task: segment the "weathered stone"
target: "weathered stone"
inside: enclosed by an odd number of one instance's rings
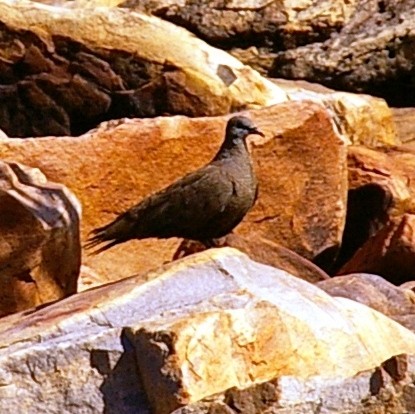
[[[399,287],[395,286],[379,276],[371,274],[358,273],[334,277],[317,283],[317,286],[325,291],[332,296],[339,296],[348,298],[364,304],[390,317],[409,329],[415,332],[415,294],[410,290],[403,287]]]
[[[174,2],[167,0],[150,0],[144,1],[130,0],[124,1],[120,0],[124,6],[149,13],[183,26],[190,30],[198,36],[219,47],[238,47],[256,46],[261,50],[266,51],[289,48],[306,41],[316,41],[328,38],[332,32],[343,26],[355,9],[357,4],[356,0],[345,3],[341,1],[323,1],[277,2],[265,0],[238,0],[225,3],[205,1],[191,2],[193,1]],[[94,0],[99,4],[102,0]]]
[[[0,286],[0,316],[19,311],[35,306],[60,299],[76,292],[81,258],[80,233],[80,205],[72,193],[62,185],[50,182],[39,170],[12,162],[8,163],[1,161],[0,166],[0,265],[1,269]]]
[[[406,213],[412,214],[415,210],[414,204],[415,196],[414,176],[415,166],[415,151],[405,147],[397,147],[392,149],[374,150],[359,146],[351,146],[348,150],[349,191],[346,224],[340,253],[337,263],[337,267],[343,266],[368,239],[375,235],[385,225],[390,226],[388,230],[370,243],[379,243],[371,254],[379,254],[383,256],[382,250],[374,251],[381,248],[386,233],[392,232],[395,225],[401,221],[401,216]],[[358,271],[372,271],[368,269],[354,269]],[[392,281],[397,282],[399,278],[395,280],[391,274]],[[377,261],[374,255],[371,260]],[[395,224],[391,224],[391,219]],[[375,267],[379,271],[379,266]]]
[[[185,30],[155,17],[120,9],[91,8],[83,9],[66,9],[43,5],[33,2],[20,2],[0,0],[0,32],[4,45],[1,52],[0,77],[0,126],[9,136],[78,135],[90,129],[103,120],[124,117],[152,117],[168,113],[194,116],[217,115],[252,107],[265,106],[287,100],[283,91],[229,54],[208,45]]]
[[[392,110],[393,117],[396,127],[397,134],[399,138],[402,143],[415,143],[415,108],[391,108]]]
[[[328,279],[330,278],[325,272],[308,260],[292,251],[278,244],[254,234],[250,234],[248,238],[235,234],[230,234],[217,242],[222,247],[230,247],[235,248],[249,256],[252,260],[281,269],[295,276],[312,283]],[[174,255],[175,259],[181,258],[194,253],[208,249],[200,243],[189,240],[183,240]]]
[[[115,215],[135,204],[143,197],[207,162],[216,152],[221,142],[227,117],[190,119],[181,117],[115,121],[102,124],[100,128],[76,139],[66,138],[11,139],[0,142],[0,156],[4,159],[12,159],[38,166],[52,179],[63,183],[73,190],[83,204],[83,238],[93,228],[113,219]],[[325,250],[332,249],[329,262],[340,242],[344,223],[347,186],[346,145],[334,131],[328,113],[320,105],[304,102],[296,102],[278,105],[247,113],[267,136],[252,142],[252,154],[260,187],[258,200],[254,208],[237,229],[238,233],[246,236],[254,231],[269,240],[277,242],[310,259]],[[103,277],[103,281],[114,280],[153,268],[171,259],[180,241],[171,239],[166,241],[158,240],[133,241],[116,247],[102,255],[85,257],[84,263]]]
[[[281,414],[307,414],[320,412],[350,414],[377,414],[381,413],[396,414],[409,413],[413,412],[415,392],[411,377],[407,375],[403,380],[395,381],[388,373],[384,367],[397,360],[408,359],[403,355],[387,360],[381,367],[360,373],[352,378],[331,380],[323,379],[310,379],[304,383],[292,378],[285,378],[268,382],[250,387],[244,390],[232,389],[226,392],[186,406],[176,410],[171,414],[231,414],[235,413],[254,414],[264,413]],[[275,395],[279,396],[275,400]]]
[[[284,299],[275,289],[286,289],[287,278],[277,280],[266,302],[262,301],[247,308],[216,312],[208,311],[205,307],[203,313],[195,313],[145,322],[136,328],[127,330],[127,335],[136,344],[137,358],[144,386],[155,413],[169,413],[177,406],[193,402],[231,387],[244,388],[251,386],[256,381],[261,383],[276,377],[293,378],[300,383],[305,379],[309,385],[312,377],[318,374],[320,378],[349,377],[343,370],[351,368],[353,356],[360,355],[357,359],[365,358],[359,350],[351,348],[359,335],[365,336],[364,329],[352,335],[348,328],[337,325],[342,319],[341,315],[333,316],[332,312],[338,305],[346,311],[348,324],[362,324],[362,311],[368,317],[368,308],[355,308],[356,303],[338,298],[331,304],[329,314],[334,318],[332,326],[314,306],[328,306],[327,299],[314,292],[310,310],[304,301],[299,305],[298,294],[304,295],[304,291],[299,285],[295,288],[290,279],[290,287],[296,291],[285,291]],[[314,321],[320,320],[331,339],[322,347],[328,346],[331,351],[320,348],[324,341],[316,340],[318,329],[307,330],[306,315],[312,315]],[[380,330],[372,337],[372,343],[365,342],[367,355],[376,355],[378,346],[386,344],[379,338]],[[281,407],[295,397],[287,392],[271,394]],[[341,351],[343,344],[342,334],[349,338],[344,343],[345,348]],[[315,371],[318,366],[324,366],[324,373]],[[369,390],[370,381],[366,378],[366,396]],[[290,315],[288,324],[280,323]],[[325,358],[332,358],[336,361],[333,365]],[[369,367],[358,362],[363,371]],[[306,365],[308,360],[313,362],[313,367]],[[278,307],[277,313],[269,301]],[[237,407],[238,412],[250,412]],[[301,337],[300,342],[295,341],[295,337]],[[267,339],[262,344],[261,338]],[[291,347],[296,350],[293,355]],[[298,395],[294,398],[298,403]]]
[[[340,269],[337,273],[341,275],[352,273],[371,273],[383,276],[386,279],[397,285],[410,280],[414,280],[415,276],[415,214],[405,214],[393,219],[372,237],[368,239]]]
[[[212,48],[183,29],[155,18],[125,10],[83,9],[74,10],[42,6],[35,3],[16,3],[9,0],[0,0],[0,14],[1,30],[6,45],[3,49],[3,63],[0,67],[1,84],[0,125],[10,136],[79,135],[106,119],[127,117],[151,117],[168,114],[185,114],[193,116],[223,114],[246,108],[255,108],[289,100],[314,100],[328,109],[339,132],[352,142],[374,145],[388,145],[397,142],[390,110],[382,100],[345,93],[324,95],[297,88],[286,90],[271,82],[223,51]],[[307,19],[321,15],[324,20],[329,15],[322,13],[328,2],[312,2],[293,6],[289,19]],[[353,2],[349,2],[347,8],[341,1],[332,5],[346,15]],[[239,21],[243,22],[248,12],[246,9]],[[319,25],[314,20],[311,32]],[[48,123],[41,121],[47,116]]]
[[[282,89],[286,93],[290,100],[310,100],[321,104],[326,107],[332,116],[335,125],[339,132],[353,144],[361,144],[370,147],[387,147],[400,145],[401,142],[397,133],[392,110],[388,106],[384,100],[369,95],[345,93],[326,88],[319,84],[302,81],[290,81],[282,79],[273,79],[272,81]]]
[[[415,94],[412,79],[414,72],[414,63],[412,47],[414,39],[415,5],[413,0],[398,1],[394,0],[382,1],[370,0],[372,1],[360,1],[355,12],[349,21],[338,34],[334,33],[330,38],[321,43],[314,43],[294,49],[278,52],[273,68],[268,75],[294,79],[305,79],[323,84],[332,88],[357,92],[363,92],[383,97],[393,106],[415,106]]]
[[[168,373],[177,369],[187,346],[188,361],[194,364],[181,387],[193,391],[186,398],[194,400],[215,389],[222,393],[226,391],[219,384],[254,386],[261,382],[278,378],[278,405],[286,409],[306,395],[313,403],[324,396],[328,404],[337,395],[351,397],[347,400],[352,407],[359,397],[368,397],[370,372],[361,380],[357,373],[375,368],[395,355],[415,353],[415,335],[378,312],[350,300],[331,297],[316,287],[284,272],[249,260],[246,256],[230,248],[210,250],[173,263],[149,274],[130,278],[78,294],[38,310],[10,315],[0,319],[0,413],[13,414],[18,406],[21,412],[40,413],[95,413],[142,414],[151,412],[146,397],[152,400],[164,382],[157,382],[157,388],[144,390],[136,369],[149,378],[148,366],[156,372],[156,361],[149,363],[150,354],[142,355],[138,349],[152,347],[157,357],[168,355],[181,340],[176,358],[169,358],[172,364],[167,370],[154,373],[175,384],[175,377],[168,377]],[[157,351],[154,343],[144,342],[145,333],[155,333],[161,325],[167,328],[156,338],[163,347]],[[174,326],[178,336],[165,349],[163,339],[167,339]],[[157,396],[167,404],[178,396],[169,392]],[[237,351],[220,366],[215,365],[231,348]],[[208,328],[207,322],[216,323],[218,336]],[[414,365],[409,357],[408,376],[415,373]],[[214,375],[208,383],[204,381],[206,371]],[[395,376],[393,360],[387,367]],[[227,340],[229,346],[215,350]],[[124,334],[123,327],[130,327],[128,336]],[[142,340],[139,348],[135,342],[139,336]],[[193,383],[194,372],[201,375]]]

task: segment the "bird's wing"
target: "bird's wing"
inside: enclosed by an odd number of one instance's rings
[[[168,237],[193,232],[197,232],[198,226],[205,227],[207,222],[217,215],[224,211],[230,200],[234,191],[233,181],[228,174],[215,165],[208,165],[191,173],[159,192],[147,198],[129,211],[137,224],[137,237]]]

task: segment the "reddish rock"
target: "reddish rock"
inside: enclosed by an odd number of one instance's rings
[[[395,218],[372,237],[367,240],[356,252],[349,261],[340,268],[338,274],[345,274],[361,272],[372,273],[383,276],[384,278],[397,285],[407,281],[415,279],[415,215],[407,213],[400,217]]]
[[[0,288],[0,316],[15,312],[60,299],[76,292],[81,258],[80,234],[80,206],[76,198],[64,186],[48,181],[40,171],[15,163],[0,162],[0,265],[1,269]]]
[[[294,252],[278,244],[260,237],[254,234],[249,235],[249,237],[245,237],[235,234],[230,234],[219,241],[221,247],[233,247],[247,254],[252,260],[284,270],[292,275],[312,283],[324,280],[329,279],[328,275],[316,265]],[[184,240],[178,248],[174,256],[176,259],[205,250],[207,248],[200,243],[188,240]]]
[[[173,117],[138,120],[111,121],[78,138],[63,138],[12,139],[0,141],[0,154],[1,158],[26,162],[41,168],[48,177],[71,188],[81,201],[83,208],[83,228],[82,235],[84,240],[90,230],[111,220],[119,213],[138,202],[141,198],[208,162],[216,152],[223,138],[224,130],[228,117],[198,118]],[[336,248],[340,243],[344,223],[347,186],[346,145],[333,130],[330,115],[319,105],[307,102],[291,102],[247,113],[266,134],[266,138],[253,141],[251,146],[254,165],[259,181],[259,196],[255,206],[236,230],[238,234],[248,236],[254,232],[267,239],[280,244],[310,259],[324,251]],[[103,281],[114,280],[153,268],[171,259],[181,240],[151,240],[127,242],[97,256],[84,256],[84,263],[101,275]]]
[[[400,217],[406,213],[412,214],[415,206],[415,153],[413,149],[403,146],[386,149],[371,149],[360,146],[350,146],[348,152],[349,190],[346,224],[342,243],[342,247],[337,264],[338,268],[344,265],[367,240],[378,232],[384,225],[390,225],[391,220],[400,221]],[[384,236],[379,235],[376,240]]]

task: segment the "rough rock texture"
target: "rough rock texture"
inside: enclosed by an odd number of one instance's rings
[[[402,143],[406,143],[410,144],[415,142],[415,108],[392,108],[393,117],[396,127],[396,131],[399,138]]]
[[[35,306],[60,299],[76,292],[81,258],[80,233],[80,206],[78,201],[70,191],[62,185],[50,182],[39,170],[15,163],[0,161],[0,168],[0,316],[23,310]]]
[[[7,414],[15,412],[17,405],[22,412],[39,413],[74,413],[146,414],[150,412],[147,400],[154,401],[152,413],[167,412],[154,402],[157,390],[164,389],[163,401],[171,407],[190,401],[196,401],[211,392],[225,392],[228,386],[255,386],[260,382],[278,379],[277,405],[287,410],[305,394],[312,395],[309,387],[317,389],[325,388],[330,396],[337,395],[343,403],[344,380],[354,385],[355,393],[350,404],[377,394],[383,388],[388,389],[388,382],[382,382],[370,371],[391,359],[392,368],[397,355],[415,353],[415,334],[376,311],[350,300],[331,297],[316,287],[284,272],[252,261],[235,249],[215,249],[178,261],[145,276],[137,276],[81,293],[39,310],[11,315],[0,319],[0,412]],[[410,357],[401,377],[409,379],[415,369]],[[157,387],[148,387],[149,379],[158,377]],[[143,385],[137,375],[136,368],[148,381]],[[148,354],[139,353],[143,349],[151,349],[152,361]],[[235,353],[223,359],[229,349],[234,349]],[[368,370],[368,375],[354,377],[359,373]],[[238,390],[233,390],[234,402],[238,396]],[[131,327],[127,336],[122,327]],[[206,381],[207,373],[212,375],[212,381]],[[407,394],[414,396],[414,390],[409,388]],[[182,376],[187,365],[189,375]],[[403,403],[408,396],[400,398]]]
[[[91,9],[63,9],[27,1],[0,0],[0,33],[3,43],[0,59],[0,127],[10,136],[70,135],[85,132],[103,120],[124,117],[151,117],[168,113],[195,116],[224,114],[246,108],[272,104],[287,100],[284,92],[253,70],[225,52],[211,47],[182,28],[156,18],[122,9],[95,8]]]
[[[209,46],[183,29],[153,17],[118,9],[66,9],[40,5],[36,3],[0,0],[0,29],[4,44],[0,57],[0,127],[11,136],[69,135],[82,133],[106,119],[129,117],[151,117],[167,114],[186,114],[192,116],[223,114],[244,108],[259,107],[289,100],[314,100],[328,109],[339,132],[352,142],[373,145],[397,143],[391,112],[383,100],[348,94],[321,94],[290,87],[286,89],[266,79],[225,52]],[[311,4],[303,3],[303,14],[297,5],[291,9],[305,20],[318,14],[328,5],[322,1],[310,15],[306,10]],[[245,20],[247,9],[238,21]],[[339,8],[342,2],[338,2],[332,7]],[[42,122],[46,116],[49,122]]]
[[[0,157],[26,162],[39,167],[52,179],[63,183],[73,190],[83,205],[83,238],[91,229],[107,222],[125,209],[135,204],[144,196],[164,186],[188,172],[206,163],[216,152],[222,140],[227,117],[190,119],[181,117],[106,122],[98,129],[76,139],[64,138],[12,139],[0,142]],[[346,145],[334,131],[328,113],[318,104],[293,102],[253,111],[248,114],[266,135],[265,139],[253,137],[252,155],[260,186],[258,199],[254,208],[237,229],[238,234],[247,235],[254,230],[264,238],[277,242],[309,259],[327,250],[327,262],[331,261],[340,242],[344,224],[347,187]],[[180,240],[164,240],[133,241],[116,247],[102,255],[85,258],[85,263],[103,276],[104,280],[114,280],[153,268],[171,259]]]
[[[136,9],[155,15],[187,28],[198,36],[218,47],[231,48],[254,46],[255,50],[264,51],[276,50],[294,47],[307,42],[325,39],[333,32],[344,25],[356,8],[357,0],[346,2],[336,0],[328,2],[323,0],[313,1],[309,0],[298,2],[279,2],[263,0],[241,0],[226,2],[212,2],[207,0],[195,2],[190,0],[179,2],[173,2],[169,0],[150,0],[144,1],[128,0],[121,3],[125,7]]]
[[[346,224],[340,253],[336,265],[337,269],[341,267],[341,273],[362,272],[378,273],[395,283],[406,281],[411,277],[412,272],[410,264],[414,261],[412,250],[412,216],[415,211],[414,199],[415,195],[414,177],[415,159],[415,151],[407,146],[382,150],[373,150],[360,146],[353,146],[349,148],[348,160],[349,182],[349,191]],[[357,253],[355,252],[364,244],[365,248]],[[353,255],[353,260],[348,264]]]
[[[385,98],[389,104],[396,106],[415,106],[415,88],[413,80],[415,65],[413,54],[413,47],[415,36],[415,2],[411,0],[400,1],[394,0],[378,1],[360,1],[354,14],[338,34],[334,34],[327,40],[321,43],[315,43],[278,53],[273,68],[269,74],[273,76],[295,79],[308,79],[338,89],[367,93]]]
[[[340,92],[326,88],[319,84],[302,81],[292,81],[281,79],[273,79],[272,81],[287,94],[288,100],[310,100],[321,104],[328,109],[333,119],[335,125],[340,134],[341,134],[353,144],[361,144],[370,147],[388,147],[402,144],[396,129],[394,114],[383,99],[376,98],[368,95]]]
[[[373,236],[366,241],[347,262],[338,270],[337,274],[345,274],[359,272],[374,273],[382,276],[393,283],[398,284],[415,279],[415,214],[404,214],[403,216],[394,218]]]
[[[251,259],[261,263],[281,269],[295,276],[312,283],[328,279],[330,278],[324,271],[303,257],[292,251],[278,244],[252,233],[247,238],[236,234],[230,234],[219,241],[220,247],[230,247],[235,248],[248,255]],[[189,240],[183,240],[174,255],[175,259],[184,257],[207,249],[203,244]]]
[[[362,303],[392,318],[414,332],[415,332],[415,294],[410,289],[395,286],[379,276],[371,274],[360,273],[334,277],[317,283],[317,286],[325,291],[332,296],[336,296],[345,297]]]
[[[384,413],[393,414],[412,413],[414,409],[414,387],[407,372],[411,370],[411,365],[414,361],[403,355],[388,359],[378,368],[360,373],[351,379],[335,380],[310,379],[307,383],[302,383],[294,378],[286,378],[270,381],[241,390],[234,388],[196,403],[175,410],[172,414],[231,414],[242,413],[303,414],[318,413],[322,412],[336,414],[365,414]]]

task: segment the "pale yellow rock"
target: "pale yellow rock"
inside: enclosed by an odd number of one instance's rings
[[[217,312],[206,311],[202,305],[198,311],[176,317],[166,315],[129,330],[129,335],[136,344],[138,364],[148,396],[157,414],[165,414],[182,405],[194,402],[232,387],[245,388],[278,377],[293,377],[306,380],[316,376],[323,378],[349,378],[362,371],[372,369],[394,355],[415,353],[415,337],[413,333],[380,313],[356,302],[342,298],[332,298],[319,289],[301,280],[296,280],[283,272],[273,274],[273,287],[269,289],[257,288],[246,279],[242,285],[246,290],[235,291],[228,296],[241,303],[237,309],[223,309]],[[226,298],[216,297],[211,302],[218,305],[225,302]],[[162,401],[158,395],[164,395]]]
[[[353,401],[370,397],[370,374],[355,382],[354,374],[367,369],[373,369],[392,356],[406,353],[415,356],[415,335],[401,326],[373,310],[346,300],[334,299],[315,286],[274,268],[256,263],[234,249],[224,248],[210,250],[170,264],[146,275],[136,276],[78,294],[38,310],[14,314],[0,319],[0,413],[14,414],[19,406],[19,412],[32,414],[127,413],[151,412],[157,414],[212,392],[224,392],[231,384],[245,386],[275,378],[283,392],[275,397],[280,408],[290,411],[290,403],[301,401],[302,393],[314,404],[318,404],[326,387],[347,380],[351,390],[355,389]],[[144,389],[137,368],[145,375],[147,383]],[[132,327],[126,336],[124,327]],[[149,407],[148,400],[153,401],[153,408]],[[334,393],[329,387],[325,394]],[[149,380],[156,384],[149,388]],[[412,376],[414,367],[408,367]]]
[[[339,92],[318,85],[300,81],[273,80],[275,84],[281,87],[287,94],[288,100],[309,100],[323,105],[330,113],[332,117],[334,125],[339,134],[346,138],[350,144],[361,144],[370,147],[392,146],[399,145],[401,141],[397,133],[392,110],[388,106],[385,100],[368,95]]]
[[[71,9],[51,6],[23,0],[0,0],[0,21],[12,28],[18,30],[31,29],[52,47],[52,36],[65,36],[92,48],[97,47],[109,50],[122,50],[144,60],[163,65],[167,63],[172,66],[179,68],[186,78],[188,83],[204,92],[205,99],[218,100],[234,109],[269,105],[285,101],[287,96],[282,90],[248,66],[243,65],[240,61],[223,51],[210,46],[186,30],[156,17],[124,9],[113,9],[102,7],[83,9]],[[224,67],[236,78],[228,87],[220,74]]]
[[[205,115],[217,115],[248,108],[257,108],[291,100],[313,100],[330,111],[334,125],[342,136],[351,143],[362,143],[372,146],[398,144],[391,112],[384,100],[366,96],[342,92],[326,94],[314,92],[304,88],[286,87],[278,82],[272,82],[224,51],[210,46],[186,30],[156,17],[122,8],[97,7],[63,8],[22,0],[0,0],[0,22],[14,30],[29,30],[37,34],[50,48],[54,48],[53,38],[61,36],[90,47],[129,53],[146,62],[174,67],[175,73],[166,75],[166,80],[178,89],[179,95],[186,103],[175,108],[173,103],[181,101],[174,96],[167,97],[177,113],[183,113],[184,108],[194,105],[191,99],[184,98],[183,90],[199,99]],[[332,19],[342,21],[347,20],[356,6],[356,2],[318,2],[304,1],[300,3],[288,1],[283,5],[289,20],[305,27],[316,20]],[[258,8],[267,4],[248,1],[227,3],[228,8],[237,7]],[[6,59],[20,59],[25,47],[16,43],[16,54],[3,52]],[[113,0],[108,0],[107,6],[114,6]]]

